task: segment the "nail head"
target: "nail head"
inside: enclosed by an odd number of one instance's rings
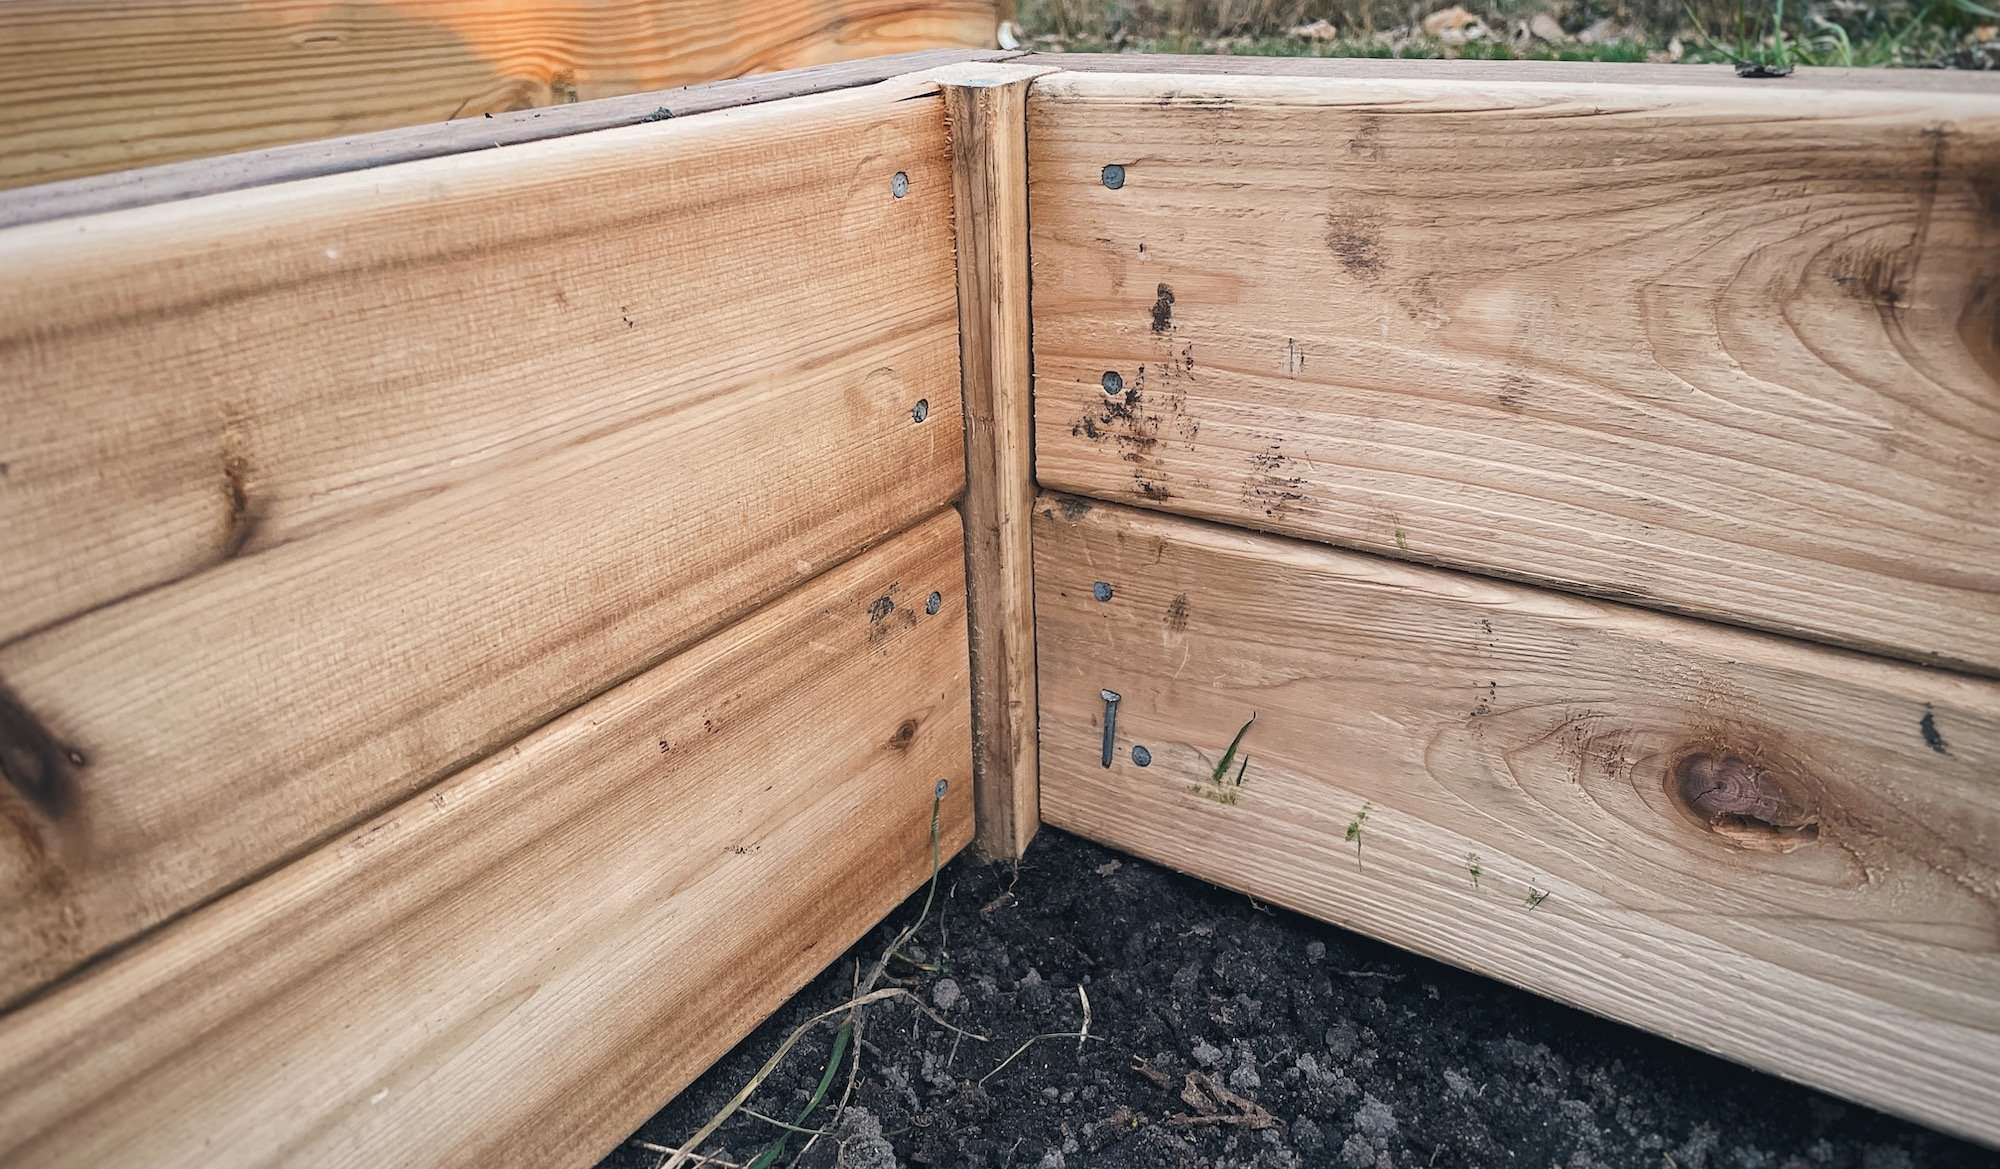
[[[1105,187],[1114,190],[1120,189],[1124,185],[1125,179],[1125,168],[1119,164],[1108,164],[1102,168],[1101,181]]]
[[[914,405],[911,412],[914,422],[923,423],[928,417],[929,407],[927,399],[919,399]]]
[[[928,615],[935,615],[940,611],[943,599],[940,592],[932,591],[926,599],[925,610]]]
[[[934,794],[937,799],[942,799],[948,790],[948,779],[944,778],[937,779],[934,789]]]
[[[1131,758],[1135,765],[1142,768],[1149,766],[1152,760],[1151,753],[1147,747],[1134,744],[1131,753]]]
[[[1101,603],[1111,601],[1113,594],[1113,588],[1108,582],[1098,581],[1092,584],[1092,593],[1095,600]]]
[[[891,183],[892,196],[900,200],[908,193],[909,185],[909,180],[906,172],[899,171],[894,174]]]
[[[1105,371],[1099,381],[1104,393],[1108,395],[1116,395],[1122,392],[1124,386],[1122,375],[1116,371]]]

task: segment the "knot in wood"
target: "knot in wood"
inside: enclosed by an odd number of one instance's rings
[[[1820,818],[1813,798],[1802,784],[1757,761],[1728,751],[1697,751],[1680,757],[1669,777],[1669,794],[1695,819],[1739,846],[1787,852],[1818,838]]]

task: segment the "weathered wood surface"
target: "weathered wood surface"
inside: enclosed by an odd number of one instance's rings
[[[1974,70],[1802,67],[1775,86],[1770,79],[1740,79],[1731,65],[1664,64],[1607,62],[1445,60],[1441,59],[1238,56],[1222,54],[1054,53],[1028,52],[1013,57],[1018,64],[1081,72],[1205,76],[1221,75],[1366,80],[1439,81],[1490,83],[1551,82],[1600,85],[1693,86],[1767,91],[1772,95],[1800,100],[1800,90],[1832,89],[1994,95],[2000,84]]]
[[[1043,485],[1420,560],[1540,582],[1960,668],[2000,672],[2000,356],[1994,289],[2000,289],[2000,89],[1981,94],[1680,86],[1059,73],[1036,81],[1029,112],[1038,474]],[[1105,186],[1105,165],[1124,166],[1123,187]]]
[[[1046,496],[1037,508],[1036,573],[1044,820],[1175,868],[1797,1080],[1990,1143],[2000,1131],[2000,684],[1585,598],[1067,497]],[[1102,688],[1120,693],[1114,763],[1101,767]],[[1212,778],[1233,736],[1254,716],[1235,761],[1223,783]],[[1135,766],[1134,746],[1150,749],[1150,767]]]
[[[274,1165],[589,1166],[865,931],[930,873],[928,825],[937,780],[950,781],[939,815],[944,856],[970,838],[972,818],[962,551],[957,516],[949,510],[247,888],[204,908],[0,1020],[0,1160],[10,1166],[225,1167]]]
[[[0,77],[0,99],[10,115],[0,131],[0,188],[334,136],[576,102],[753,73],[939,47],[991,48],[996,27],[992,0],[766,0],[746,5],[704,0],[542,0],[517,5],[467,0],[364,0],[337,6],[301,0],[236,3],[223,0],[8,0],[0,5],[0,43],[11,66]]]
[[[10,997],[284,859],[573,706],[945,503],[963,487],[948,144],[935,87],[912,82],[35,227],[0,234],[1,575],[6,786],[0,786],[0,998]]]
[[[34,185],[0,191],[0,228],[141,206],[308,178],[674,118],[874,83],[900,75],[969,60],[998,60],[1019,55],[989,50],[940,49],[917,51],[580,102],[345,136]]]
[[[1032,588],[1033,431],[1028,340],[1028,253],[1024,114],[1028,83],[1046,70],[978,63],[938,72],[952,134],[962,387],[965,416],[967,492],[961,505],[966,522],[978,821],[977,847],[990,858],[1019,859],[1037,829],[1035,657]]]

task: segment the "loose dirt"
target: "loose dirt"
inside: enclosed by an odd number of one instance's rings
[[[957,860],[941,871],[938,906],[909,953],[929,970],[898,962],[889,971],[954,1025],[989,1039],[962,1038],[900,1001],[871,1007],[856,1096],[831,1139],[822,1139],[801,1164],[852,1169],[916,1167],[1353,1169],[1947,1169],[2000,1166],[2000,1156],[1875,1113],[1045,829],[1018,870]],[[745,1083],[797,1022],[835,1005],[921,906],[921,893],[635,1134],[637,1140],[677,1146]],[[762,1088],[750,1106],[770,1116],[795,1120],[824,1071],[832,1030],[822,1027]],[[738,1116],[701,1150],[732,1164],[750,1163],[781,1129]],[[661,1157],[627,1143],[599,1169],[651,1169]],[[1079,985],[1090,1002],[1089,1040],[1075,1039],[1083,1021]],[[1069,1035],[1039,1040],[1003,1068],[999,1065],[1033,1035]],[[775,1164],[789,1165],[801,1137]]]

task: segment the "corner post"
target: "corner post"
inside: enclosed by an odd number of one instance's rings
[[[1031,512],[1035,497],[1032,446],[1025,109],[1030,83],[1050,69],[994,63],[950,66],[935,73],[944,98],[952,142],[962,389],[965,417],[967,489],[960,504],[966,533],[977,850],[990,858],[1018,859],[1039,827],[1036,659],[1032,583]]]

